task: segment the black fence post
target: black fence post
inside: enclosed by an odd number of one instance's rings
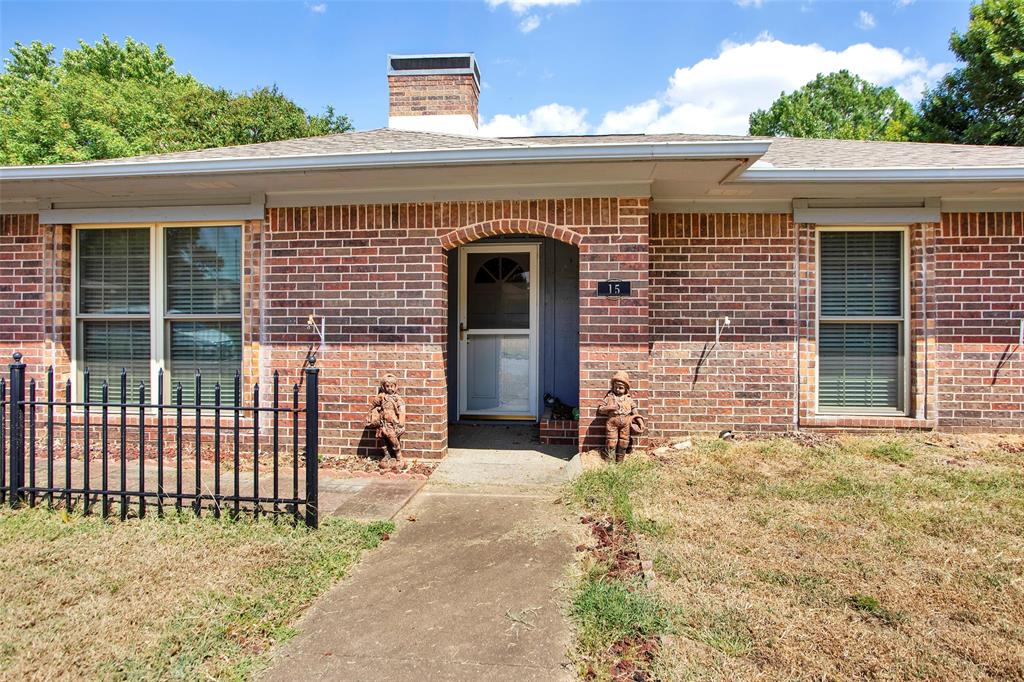
[[[306,486],[305,495],[306,499],[305,508],[305,523],[307,527],[318,528],[318,440],[319,436],[318,419],[318,380],[319,368],[315,368],[315,358],[310,358],[309,365],[305,370],[306,398],[305,447]]]
[[[9,474],[8,478],[9,492],[9,502],[12,509],[24,500],[24,492],[19,490],[25,486],[24,477],[25,429],[24,419],[25,411],[25,365],[22,361],[22,355],[16,351],[13,355],[13,363],[9,365],[10,373],[10,423],[9,432],[10,442],[8,450],[9,458]]]

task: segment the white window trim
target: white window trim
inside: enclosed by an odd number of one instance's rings
[[[815,277],[816,281],[815,300],[815,374],[814,413],[821,416],[875,417],[880,416],[908,416],[910,408],[910,279],[909,275],[910,261],[910,225],[868,225],[820,226],[816,227],[815,242]],[[826,232],[900,232],[902,236],[901,275],[901,316],[853,317],[826,317],[824,322],[871,323],[898,323],[900,341],[899,404],[896,409],[880,408],[821,408],[819,397],[821,386],[820,329],[823,318],[821,311],[821,276],[822,272],[821,249],[821,233]]]
[[[176,315],[169,318],[165,315],[164,242],[164,229],[192,227],[238,227],[240,232],[240,302],[238,318],[243,334],[242,356],[239,368],[244,381],[244,331],[246,326],[245,293],[245,272],[246,234],[244,221],[210,221],[128,223],[93,223],[72,225],[71,241],[71,375],[73,383],[73,401],[85,401],[82,377],[81,346],[79,336],[80,321],[93,318],[90,316],[80,317],[78,306],[79,290],[78,231],[94,229],[148,229],[150,241],[149,294],[149,314],[109,316],[109,319],[148,319],[150,326],[150,378],[146,399],[153,403],[159,371],[164,370],[164,395],[159,397],[160,402],[167,402],[172,394],[171,381],[167,359],[168,351],[166,330],[172,320],[234,319],[234,315]],[[128,401],[137,400],[137,387],[128,386]],[[111,387],[110,401],[119,401],[119,387]],[[98,315],[94,319],[107,319],[107,316]]]

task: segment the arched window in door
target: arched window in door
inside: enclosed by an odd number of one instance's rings
[[[474,329],[529,329],[530,282],[529,259],[527,254],[512,254],[492,255],[484,253],[470,254],[467,265],[472,276],[467,294],[467,317],[468,327]]]

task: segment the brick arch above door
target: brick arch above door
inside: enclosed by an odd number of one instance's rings
[[[498,219],[473,224],[455,229],[443,234],[439,238],[440,244],[446,251],[474,241],[494,236],[524,234],[543,236],[547,237],[576,246],[580,245],[583,239],[582,234],[566,227],[531,219]]]

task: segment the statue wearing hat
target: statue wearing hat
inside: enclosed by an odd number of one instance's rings
[[[605,455],[610,457],[614,454],[616,463],[624,459],[625,454],[631,447],[632,434],[641,434],[646,426],[644,418],[639,412],[637,403],[630,394],[630,376],[624,371],[618,371],[612,376],[610,388],[598,410],[599,414],[607,417],[606,424],[606,434]]]
[[[394,374],[388,373],[382,378],[378,394],[370,400],[370,409],[366,422],[366,426],[376,428],[376,437],[382,441],[382,450],[386,459],[394,458],[402,461],[402,449],[401,438],[405,431],[405,418],[406,414],[404,401],[397,392],[397,379]]]

